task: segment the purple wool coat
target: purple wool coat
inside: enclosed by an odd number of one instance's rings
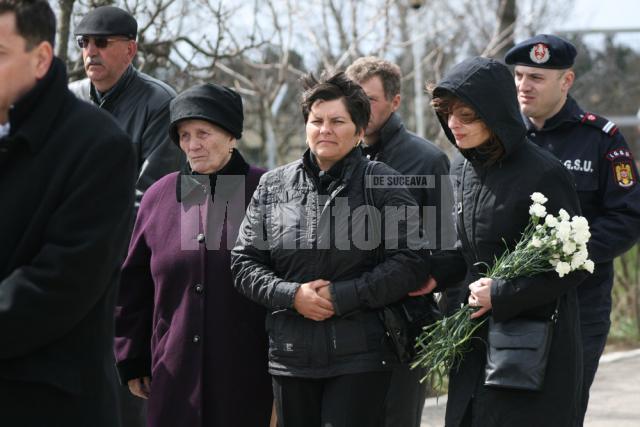
[[[175,173],[167,175],[147,190],[140,206],[127,257],[122,269],[120,292],[116,309],[116,329],[115,350],[118,370],[123,385],[130,379],[151,376],[151,395],[148,402],[148,425],[155,427],[189,426],[252,427],[268,426],[272,404],[271,382],[267,370],[267,338],[264,326],[265,309],[241,296],[233,287],[230,269],[230,253],[247,205],[263,171],[249,166],[236,151],[227,165],[211,181],[215,197],[209,193],[210,177]]]

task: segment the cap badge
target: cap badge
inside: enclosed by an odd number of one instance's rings
[[[543,43],[538,43],[532,47],[529,54],[530,58],[534,63],[539,64],[543,64],[549,61],[550,57],[550,52],[548,46]]]

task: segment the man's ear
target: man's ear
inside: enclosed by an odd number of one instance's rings
[[[53,48],[51,44],[47,41],[43,41],[37,46],[32,50],[33,58],[35,64],[35,68],[36,72],[35,74],[37,79],[42,79],[46,74],[49,70],[53,59]]]
[[[127,51],[127,55],[129,59],[130,63],[135,57],[137,52],[137,43],[135,40],[131,40],[128,42]]]
[[[397,111],[398,107],[399,108],[401,100],[401,96],[400,94],[396,94],[393,98],[391,103],[393,112]]]
[[[562,78],[562,87],[563,91],[568,92],[572,86],[574,82],[575,78],[575,74],[573,70],[570,69],[565,72]]]

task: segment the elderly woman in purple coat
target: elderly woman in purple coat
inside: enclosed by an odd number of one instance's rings
[[[136,221],[126,260],[122,268],[122,277],[116,312],[115,352],[121,381],[137,396],[148,400],[147,424],[154,427],[201,426],[267,427],[269,423],[272,405],[271,383],[267,370],[267,340],[264,326],[265,310],[235,291],[230,272],[230,253],[247,205],[263,171],[248,165],[235,147],[243,128],[242,99],[233,90],[215,84],[205,84],[188,89],[176,97],[170,104],[171,123],[169,130],[172,139],[185,152],[188,163],[181,172],[169,174],[154,184],[144,195]]]

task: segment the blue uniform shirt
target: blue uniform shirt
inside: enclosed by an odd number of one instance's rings
[[[638,182],[638,171],[627,143],[615,125],[602,117],[583,111],[572,97],[568,97],[564,106],[556,115],[546,121],[542,129],[537,130],[528,118],[524,118],[529,139],[541,147],[551,151],[572,173],[575,180],[583,214],[589,221],[592,236],[588,245],[590,257],[596,264],[594,274],[588,277],[578,288],[582,329],[587,335],[608,332],[611,307],[611,290],[613,282],[613,259],[627,250],[637,242],[640,235],[640,186]]]

